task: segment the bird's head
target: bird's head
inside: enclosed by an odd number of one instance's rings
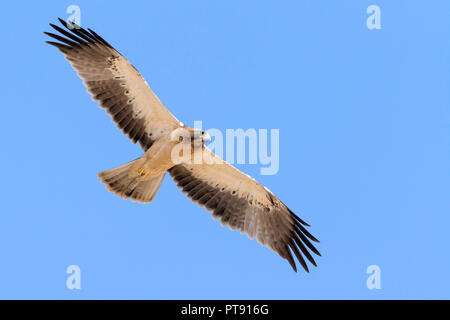
[[[183,126],[172,131],[170,135],[170,139],[172,142],[181,143],[200,143],[202,144],[211,140],[210,136],[207,132],[200,129],[196,129],[185,126]]]

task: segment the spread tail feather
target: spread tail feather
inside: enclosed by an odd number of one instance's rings
[[[128,173],[137,160],[135,160],[116,168],[101,172],[97,175],[103,183],[106,184],[108,190],[125,199],[129,198],[135,201],[146,203],[152,202],[161,184],[165,174],[160,175],[145,181],[138,181],[135,177],[130,178]]]

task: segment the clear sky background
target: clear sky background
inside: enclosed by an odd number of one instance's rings
[[[10,1],[2,3],[0,24],[2,36],[1,65],[2,74],[1,163],[3,181],[0,185],[0,298],[55,298],[68,299],[92,298],[223,299],[337,299],[450,298],[450,142],[450,59],[450,1],[124,1],[75,1]],[[73,3],[81,8],[81,26],[92,28],[120,51],[140,71],[166,106],[183,122],[192,126],[194,120],[203,120],[204,128],[280,129],[280,170],[276,176],[260,176],[260,165],[241,165],[237,167],[267,186],[312,227],[311,232],[322,241],[317,247],[323,255],[309,274],[292,271],[288,263],[264,246],[222,226],[201,208],[189,201],[167,176],[153,203],[144,206],[110,194],[97,178],[97,173],[137,158],[143,152],[118,130],[107,115],[92,101],[70,65],[56,49],[45,44],[46,36],[42,34],[57,17],[67,18],[66,8]],[[81,269],[81,290],[66,289],[66,267],[77,264]],[[366,8],[373,3],[381,7],[381,30],[368,30]],[[366,268],[377,264],[381,270],[381,290],[368,290]]]

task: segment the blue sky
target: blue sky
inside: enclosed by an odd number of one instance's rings
[[[0,266],[0,298],[43,298],[78,299],[82,298],[193,299],[349,299],[450,298],[450,232],[450,148],[449,73],[450,3],[446,1],[327,1],[125,1],[112,5],[102,1],[14,1],[3,3],[1,12],[3,113],[0,132],[3,155],[0,161],[3,171],[0,232],[2,262]],[[274,253],[243,235],[220,226],[206,211],[189,201],[167,176],[153,203],[145,205],[128,202],[108,192],[96,174],[141,156],[141,149],[129,142],[89,96],[73,70],[56,49],[44,44],[49,21],[55,23],[57,17],[67,18],[66,8],[74,3],[81,8],[81,25],[95,30],[132,61],[164,103],[182,121],[191,126],[194,120],[202,120],[205,128],[258,128],[280,129],[280,170],[276,176],[260,176],[260,165],[238,165],[240,169],[260,180],[311,226],[311,232],[320,239],[321,258],[309,274],[292,272],[287,262]],[[66,289],[66,267],[77,264],[81,269],[81,290]],[[381,8],[381,30],[368,30],[366,8],[373,3]],[[381,270],[381,290],[368,290],[366,268],[377,264]]]

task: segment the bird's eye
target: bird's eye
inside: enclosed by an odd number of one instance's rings
[[[182,137],[184,136],[179,136],[179,142],[182,142],[184,138]]]
[[[201,134],[204,135],[205,135],[205,131],[202,131]]]

